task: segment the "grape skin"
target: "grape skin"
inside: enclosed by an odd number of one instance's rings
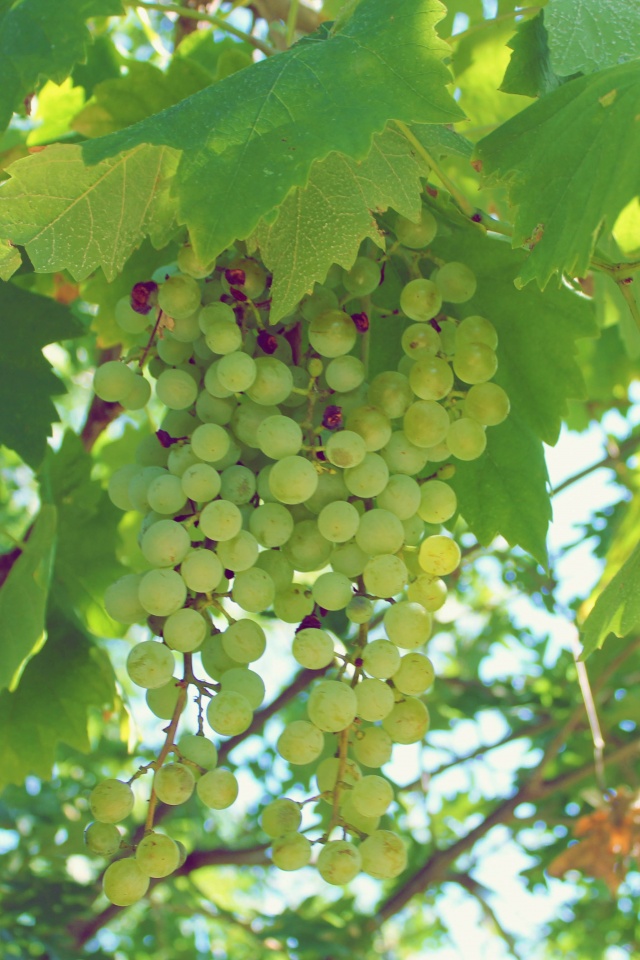
[[[110,902],[118,906],[128,906],[142,899],[148,890],[150,881],[148,876],[142,872],[134,857],[116,861],[108,866],[103,877],[103,890]]]

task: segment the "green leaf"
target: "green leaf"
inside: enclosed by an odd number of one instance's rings
[[[587,74],[631,60],[640,56],[640,4],[626,0],[607,0],[606,5],[599,0],[549,0],[544,9],[544,20],[549,39],[551,61],[554,71],[561,76],[566,76],[579,72]]]
[[[582,636],[583,650],[580,659],[586,659],[596,648],[601,647],[608,634],[613,633],[619,637],[624,637],[640,625],[640,544],[601,593],[582,628]]]
[[[555,272],[564,271],[573,276],[583,276],[587,270],[599,230],[604,224],[611,230],[619,213],[640,191],[640,168],[637,159],[640,149],[640,126],[637,121],[640,92],[640,62],[634,62],[572,81],[535,103],[477,144],[477,154],[491,182],[500,179],[509,181],[510,200],[516,208],[513,245],[520,246],[534,238],[535,244],[520,274],[520,283],[526,283],[535,278],[543,288]]]
[[[4,240],[0,240],[0,280],[6,281],[12,276],[21,265],[21,259],[20,252],[8,241]]]
[[[71,121],[83,105],[85,98],[84,90],[80,87],[73,86],[70,77],[60,85],[54,83],[50,81],[46,83],[39,93],[37,100],[37,110],[33,118],[37,125],[29,132],[26,142],[28,146],[41,145],[56,141],[69,134]]]
[[[40,642],[44,631],[47,600],[56,541],[57,511],[52,505],[43,505],[35,521],[22,551],[14,563],[0,589],[0,673],[0,689],[10,686],[18,670]]]
[[[536,98],[545,95],[558,87],[562,83],[551,66],[547,36],[542,12],[533,18],[521,22],[508,45],[513,51],[500,88],[503,92],[523,95]]]
[[[41,651],[29,661],[15,692],[3,691],[0,696],[0,790],[8,783],[21,784],[27,775],[34,774],[44,779],[50,778],[57,745],[61,741],[86,754],[90,748],[87,728],[90,708],[111,705],[114,697],[114,676],[108,658],[74,625],[57,612],[48,622],[48,639]]]
[[[59,419],[57,411],[49,397],[66,392],[64,385],[56,376],[41,351],[46,344],[75,337],[81,333],[81,329],[67,308],[50,299],[38,296],[22,289],[11,283],[0,283],[0,336],[2,344],[0,355],[0,406],[12,415],[2,417],[0,424],[0,442],[13,449],[31,466],[36,468],[44,455],[51,424]]]
[[[36,271],[45,273],[68,269],[76,280],[83,280],[99,265],[109,281],[117,275],[132,252],[148,234],[156,248],[166,245],[174,229],[174,202],[168,193],[177,163],[177,152],[169,148],[141,145],[124,155],[87,167],[82,160],[82,147],[74,145],[52,145],[36,155],[19,160],[8,168],[12,177],[0,193],[0,233],[25,246]]]
[[[219,82],[159,114],[121,132],[84,145],[85,156],[91,163],[144,144],[163,144],[183,152],[175,183],[180,222],[188,225],[196,252],[208,261],[235,241],[251,235],[261,218],[279,205],[292,187],[305,185],[313,162],[335,151],[361,161],[369,152],[373,135],[382,131],[391,117],[410,123],[443,123],[459,119],[462,113],[445,88],[450,76],[441,61],[450,47],[436,37],[433,25],[443,14],[439,0],[362,0],[341,30],[322,41],[317,34],[284,53],[266,59]]]
[[[467,160],[471,158],[473,151],[473,144],[463,136],[446,126],[433,124],[429,125],[413,125],[412,132],[425,148],[437,156],[457,156]]]
[[[18,109],[24,99],[35,91],[43,78],[49,78],[60,84],[67,78],[76,62],[84,60],[91,37],[86,27],[86,20],[95,16],[117,15],[122,13],[122,4],[117,0],[22,0],[10,4],[0,15],[0,130],[4,130],[9,123],[13,111]]]
[[[297,303],[316,281],[323,282],[332,263],[337,263],[348,269],[353,264],[362,241],[366,236],[382,247],[383,239],[372,213],[392,207],[404,216],[417,220],[421,206],[421,177],[427,177],[429,168],[400,131],[391,126],[375,138],[368,156],[361,163],[335,153],[313,166],[306,187],[291,192],[282,205],[277,220],[272,224],[262,223],[255,234],[264,262],[273,273],[271,319],[274,323],[294,310]]]

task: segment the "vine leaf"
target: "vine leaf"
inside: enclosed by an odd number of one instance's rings
[[[21,265],[21,259],[20,252],[6,240],[0,240],[0,280],[7,281]]]
[[[0,231],[25,246],[36,272],[54,272],[68,269],[76,280],[83,280],[100,265],[109,281],[118,274],[131,253],[149,233],[155,247],[165,246],[174,231],[174,202],[168,193],[177,163],[177,152],[169,148],[141,145],[123,155],[105,160],[91,168],[84,164],[81,146],[56,144],[37,154],[17,161],[8,168],[12,176],[0,193]]]
[[[60,419],[50,396],[65,393],[66,389],[42,354],[42,347],[55,341],[73,338],[81,334],[81,328],[68,309],[52,300],[28,292],[10,283],[0,283],[0,334],[3,346],[0,355],[0,404],[4,410],[10,410],[12,415],[3,417],[0,426],[0,442],[13,449],[31,466],[36,468],[43,458],[51,424]]]
[[[599,0],[549,0],[544,9],[544,21],[547,32],[552,66],[557,75],[566,76],[579,72],[587,74],[613,66],[640,56],[640,5],[623,0],[609,0],[605,5]]]
[[[633,552],[611,580],[602,591],[583,625],[582,632],[583,649],[581,659],[586,659],[592,652],[603,644],[607,636],[612,633],[619,637],[624,637],[640,625],[640,545]]]
[[[584,276],[602,225],[612,228],[618,214],[640,191],[640,168],[636,159],[640,150],[640,126],[637,121],[640,92],[640,60],[571,81],[530,106],[478,143],[476,151],[490,182],[502,179],[508,182],[511,203],[516,207],[513,247],[536,243],[520,272],[519,282],[525,284],[535,278],[543,289],[553,274],[562,271],[572,276]]]
[[[547,94],[561,85],[562,81],[555,73],[551,65],[547,35],[542,12],[532,18],[520,22],[513,37],[509,40],[508,45],[513,51],[500,88],[503,92],[523,95],[536,98]]]
[[[60,3],[49,0],[23,0],[2,5],[6,8],[0,12],[0,132],[6,128],[14,110],[20,106],[26,97],[34,92],[43,78],[49,78],[60,84],[65,80],[77,62],[84,61],[91,37],[85,23],[91,17],[123,14],[121,0],[64,0]]]
[[[41,508],[22,551],[11,567],[7,577],[0,589],[0,634],[2,641],[0,648],[0,689],[9,687],[20,667],[41,641],[45,627],[46,608],[56,543],[57,513],[55,506],[45,504]]]

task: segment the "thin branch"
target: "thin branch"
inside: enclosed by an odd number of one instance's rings
[[[125,7],[159,11],[165,14],[172,13],[182,18],[211,23],[219,29],[230,34],[251,45],[262,52],[267,56],[272,56],[276,51],[273,47],[256,37],[243,31],[229,23],[223,18],[216,15],[196,10],[171,3],[164,4],[160,2],[150,2],[139,0],[124,0]]]

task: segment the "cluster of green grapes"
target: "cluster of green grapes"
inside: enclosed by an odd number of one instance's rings
[[[117,306],[117,322],[132,337],[154,335],[144,351],[157,398],[167,409],[159,431],[140,444],[136,460],[111,476],[108,493],[119,509],[143,513],[138,543],[150,569],[123,577],[108,589],[104,602],[109,615],[124,624],[147,624],[158,638],[135,643],[126,661],[130,679],[145,690],[149,710],[170,724],[161,754],[133,777],[154,772],[145,834],[132,856],[112,862],[104,874],[105,893],[115,904],[130,904],[145,894],[151,877],[167,876],[181,865],[185,852],[169,837],[153,830],[154,803],[184,803],[194,792],[210,809],[227,809],[239,794],[233,772],[217,766],[217,747],[205,734],[205,722],[218,737],[233,737],[248,731],[266,690],[262,678],[251,666],[264,655],[268,641],[257,616],[267,611],[292,628],[291,655],[299,666],[318,672],[306,704],[307,718],[286,724],[276,745],[279,755],[294,766],[317,762],[317,794],[305,802],[325,805],[326,828],[319,838],[303,824],[303,804],[284,797],[264,807],[260,824],[272,842],[271,861],[285,871],[305,867],[318,843],[317,870],[328,883],[346,884],[361,870],[379,879],[396,878],[406,866],[406,850],[398,834],[379,825],[395,798],[390,781],[377,772],[391,759],[393,745],[420,743],[429,728],[429,712],[422,698],[434,680],[433,664],[421,650],[431,635],[433,615],[447,599],[444,578],[460,565],[460,546],[442,526],[457,513],[456,493],[448,483],[456,460],[471,460],[483,454],[487,428],[508,416],[509,398],[491,379],[497,369],[495,327],[481,315],[446,315],[442,304],[463,305],[475,295],[476,277],[464,263],[436,261],[425,252],[438,227],[426,208],[419,223],[396,218],[394,252],[404,257],[412,277],[402,288],[396,323],[404,354],[397,368],[367,379],[366,344],[373,295],[383,281],[384,258],[359,257],[350,271],[334,270],[281,326],[268,326],[269,275],[256,259],[231,251],[214,264],[200,264],[188,245],[180,251],[178,270],[161,283],[142,283]],[[95,787],[90,802],[95,821],[86,832],[91,851],[112,856],[123,843],[117,825],[134,806],[131,784],[109,779]],[[97,368],[94,385],[97,395],[133,410],[150,382],[125,362],[111,361]],[[198,732],[176,736],[189,689],[197,702]],[[344,611],[354,638],[337,641],[322,621],[332,611]]]

